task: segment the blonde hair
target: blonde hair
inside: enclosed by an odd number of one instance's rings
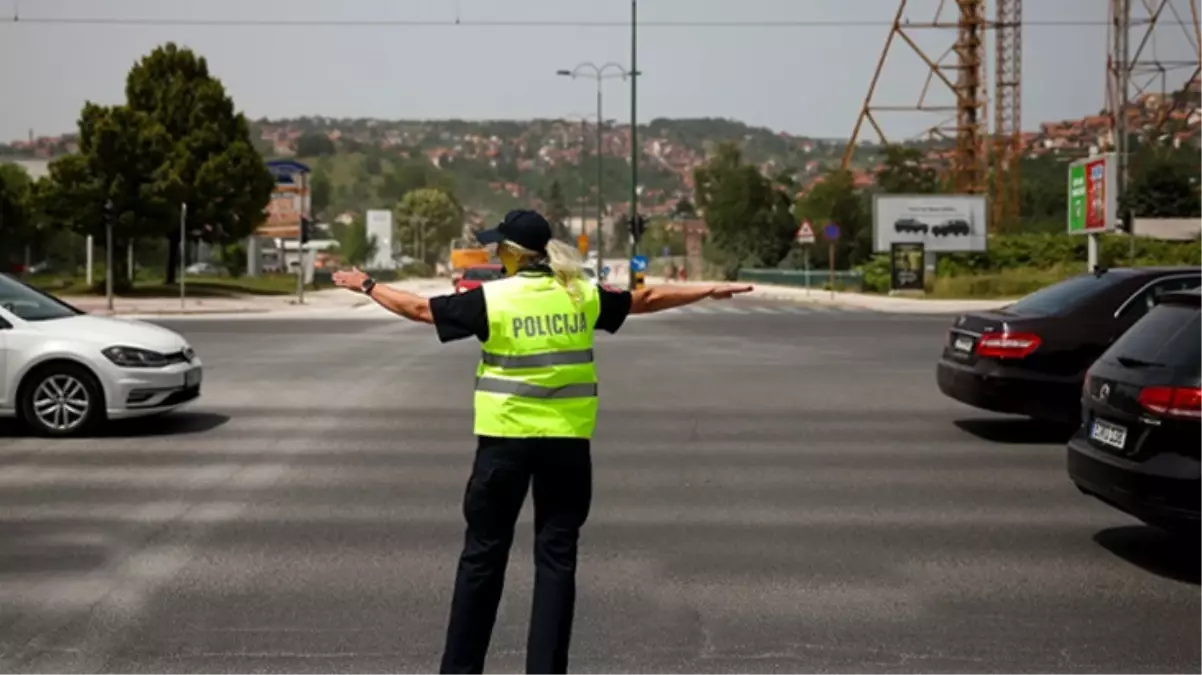
[[[577,248],[559,240],[551,239],[546,246],[546,255],[527,249],[510,241],[504,241],[503,245],[520,256],[533,261],[548,264],[556,280],[562,285],[572,298],[575,303],[579,304],[582,300],[581,290],[578,283],[584,276],[583,271],[584,261]]]

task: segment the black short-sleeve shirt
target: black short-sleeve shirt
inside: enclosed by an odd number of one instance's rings
[[[438,296],[430,299],[430,309],[439,340],[445,343],[474,336],[481,342],[489,340],[489,327],[484,291],[479,287],[463,293]],[[614,333],[619,330],[630,312],[632,298],[628,291],[611,290],[600,286],[600,311],[594,329]]]

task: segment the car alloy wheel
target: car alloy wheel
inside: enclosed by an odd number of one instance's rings
[[[36,374],[25,390],[21,404],[22,417],[27,425],[44,435],[57,436],[68,436],[85,432],[102,416],[103,404],[101,391],[91,374],[82,368],[68,365],[56,365]]]
[[[85,421],[90,410],[91,402],[87,389],[81,381],[72,375],[66,374],[54,374],[42,381],[35,390],[33,396],[33,410],[38,422],[54,432],[64,433],[73,431]]]

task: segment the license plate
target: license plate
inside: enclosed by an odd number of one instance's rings
[[[973,339],[965,336],[959,336],[954,339],[953,348],[958,351],[969,353],[972,351],[973,345]]]
[[[193,387],[200,384],[202,377],[202,372],[200,368],[196,368],[185,372],[185,387]]]
[[[1127,430],[1122,427],[1097,420],[1095,420],[1092,425],[1090,436],[1095,441],[1122,450],[1124,447],[1127,434]]]

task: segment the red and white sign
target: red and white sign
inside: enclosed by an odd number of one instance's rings
[[[811,244],[815,242],[816,238],[811,224],[809,220],[804,220],[796,233],[796,242],[804,244]]]

